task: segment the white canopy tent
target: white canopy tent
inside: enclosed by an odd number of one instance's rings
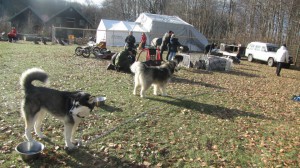
[[[133,31],[133,35],[135,36],[137,42],[140,42],[141,32],[145,32],[147,37],[147,44],[149,45],[153,38],[161,38],[164,34],[170,30],[172,30],[175,34],[181,44],[188,46],[191,51],[203,51],[208,42],[205,36],[195,29],[193,26],[176,16],[159,15],[157,14],[142,13],[135,22],[118,21],[114,20],[108,20],[102,19],[98,27],[97,32],[96,38],[98,43],[102,41],[106,41],[106,46],[123,46],[125,42],[124,41],[129,31]]]
[[[184,21],[180,18],[176,16],[159,15],[157,14],[142,13],[140,15],[135,22],[138,23],[142,27],[148,32],[149,32],[148,38],[151,39],[158,37],[162,37],[163,35],[164,34],[170,30],[172,30],[175,34],[181,44],[184,45],[188,46],[191,51],[204,51],[205,46],[209,43],[208,42],[205,36],[198,31],[190,24]]]
[[[125,38],[129,35],[129,31],[134,31],[133,35],[135,36],[137,42],[138,42],[141,35],[141,32],[145,32],[145,30],[143,29],[138,25],[134,22],[111,20],[102,19],[97,29],[96,37],[96,41],[97,43],[105,41],[107,46],[124,46],[125,42]]]

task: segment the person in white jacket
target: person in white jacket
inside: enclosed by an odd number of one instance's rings
[[[277,50],[276,55],[277,67],[276,72],[277,76],[280,76],[280,74],[283,63],[288,63],[289,61],[289,56],[287,48],[286,49],[286,44],[284,44]]]

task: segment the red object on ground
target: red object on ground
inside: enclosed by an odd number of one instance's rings
[[[145,48],[144,51],[145,49],[147,53],[146,57],[146,61],[150,60],[159,61],[161,60],[160,54],[160,50],[158,49],[153,49]]]

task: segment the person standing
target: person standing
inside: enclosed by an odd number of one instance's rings
[[[136,40],[134,36],[133,37],[133,33],[134,32],[130,31],[128,36],[126,37],[125,41],[126,47],[124,48],[131,48],[132,50],[135,49],[135,44]]]
[[[9,42],[12,42],[17,40],[17,31],[15,27],[12,27],[12,29],[8,34],[8,36]]]
[[[170,39],[169,48],[169,54],[167,58],[169,62],[170,61],[173,60],[173,59],[176,54],[178,50],[177,48],[180,46],[181,46],[181,45],[178,40],[178,38],[175,38],[175,34],[172,34]]]
[[[276,55],[276,59],[277,63],[276,74],[278,76],[280,76],[280,71],[281,73],[282,66],[284,63],[288,63],[289,61],[289,56],[288,51],[286,45],[287,44],[284,44],[277,50]]]
[[[171,36],[174,32],[170,30],[170,31],[165,33],[162,39],[162,42],[160,48],[160,57],[163,62],[163,52],[166,50],[168,50],[167,57],[167,61],[168,59],[169,51],[168,44],[169,46]]]
[[[145,33],[143,32],[141,36],[140,44],[139,49],[144,49],[146,44],[147,38]]]

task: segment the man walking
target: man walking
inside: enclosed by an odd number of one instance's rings
[[[288,51],[286,47],[286,44],[284,44],[277,50],[276,55],[277,67],[276,71],[276,75],[279,76],[280,76],[280,74],[283,63],[288,63],[289,61],[289,56]]]

